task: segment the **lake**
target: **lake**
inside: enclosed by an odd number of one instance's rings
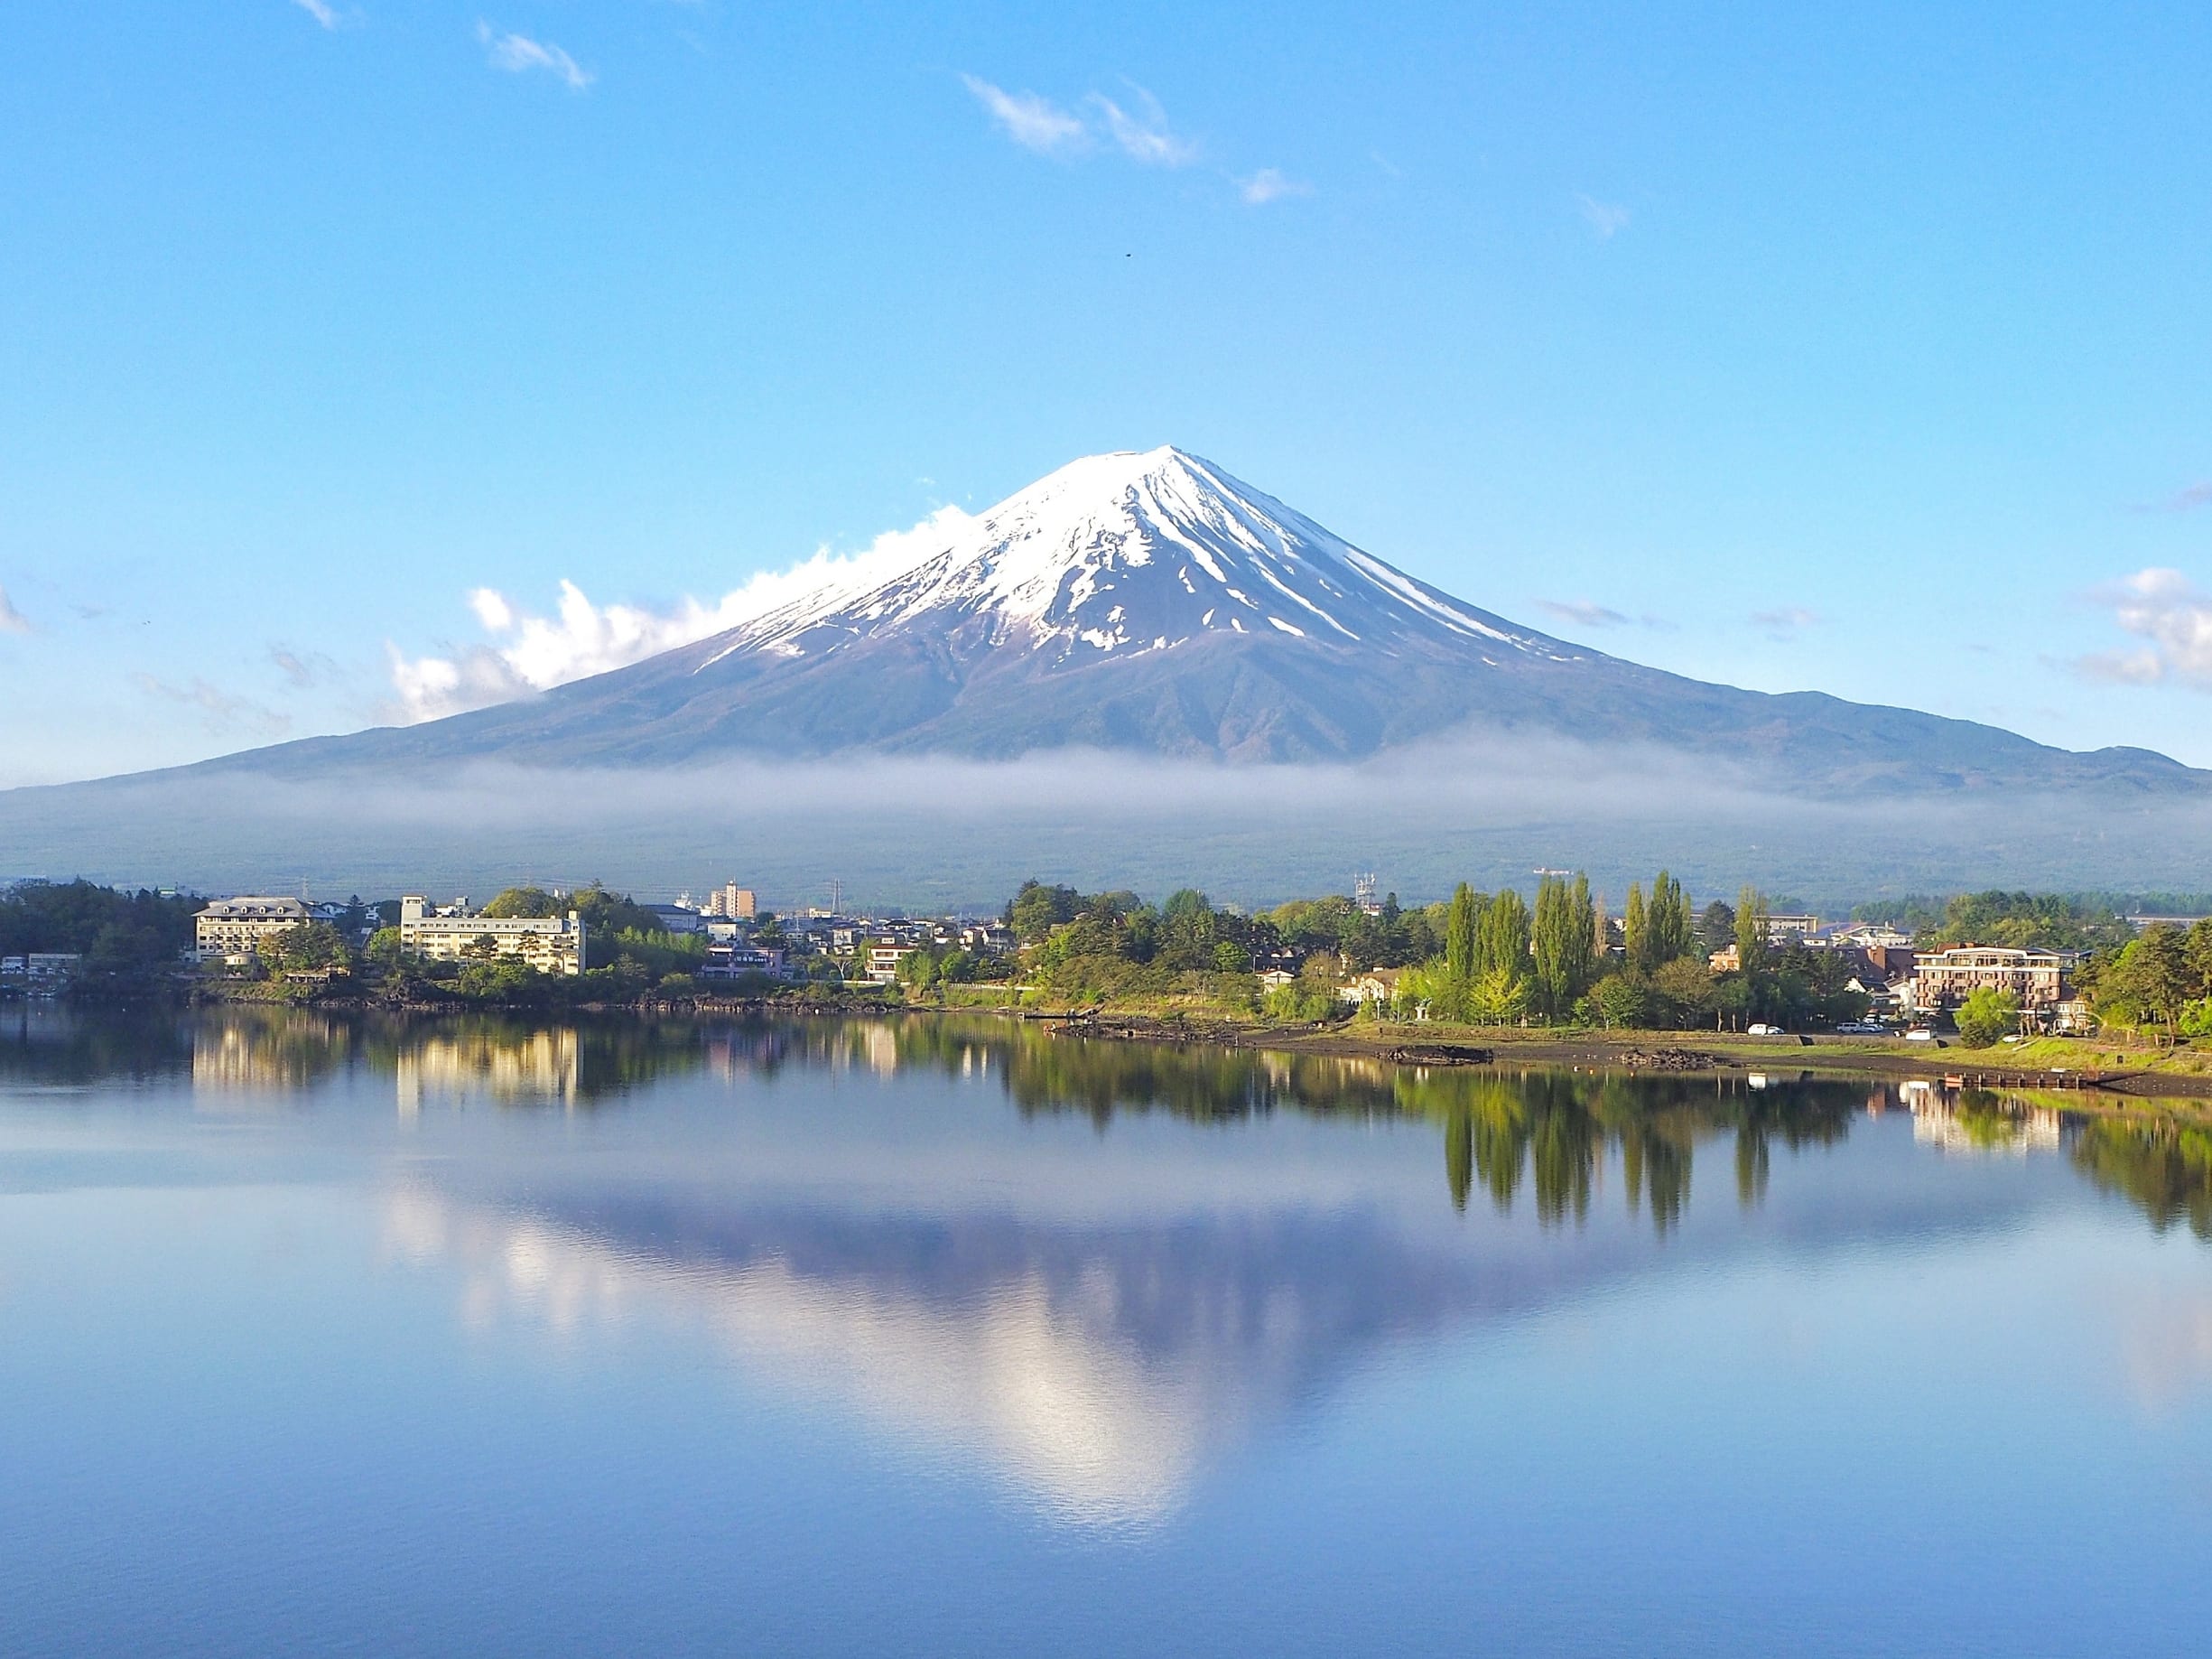
[[[988,1019],[786,1022],[354,1021],[253,1011],[94,1018],[22,1002],[0,1005],[0,1642],[6,1654],[2201,1654],[2212,1590],[2212,1135],[2072,1118],[2040,1102],[1805,1078],[1399,1070],[1374,1062],[1089,1041]]]

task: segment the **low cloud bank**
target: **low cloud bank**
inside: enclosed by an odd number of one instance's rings
[[[1354,872],[1371,870],[1409,903],[1442,896],[1456,880],[1529,887],[1538,868],[1585,869],[1609,895],[1668,866],[1703,897],[1729,896],[1745,880],[1809,902],[1998,883],[2052,890],[2200,885],[2202,848],[2212,842],[2212,802],[1992,794],[1817,800],[1776,792],[1752,772],[1652,750],[1500,739],[1409,749],[1363,765],[1233,767],[1067,751],[1011,763],[894,758],[646,769],[542,769],[497,764],[304,780],[183,773],[0,795],[0,874],[85,875],[216,888],[484,893],[514,881],[607,881],[656,897],[738,876],[779,907],[823,902],[834,881],[849,902],[937,910],[998,904],[1028,874],[1158,895],[1188,881],[1225,900],[1254,904],[1349,888]]]

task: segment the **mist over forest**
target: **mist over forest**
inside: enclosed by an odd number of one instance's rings
[[[191,769],[0,795],[0,877],[43,876],[233,890],[483,892],[525,879],[567,883],[601,878],[642,893],[674,892],[737,875],[784,907],[825,902],[834,880],[848,904],[931,909],[995,908],[1027,875],[1156,893],[1197,884],[1222,901],[1257,906],[1349,887],[1354,871],[1371,871],[1408,901],[1443,897],[1457,881],[1529,887],[1538,868],[1585,869],[1604,893],[1663,865],[1705,893],[1731,892],[1746,881],[1818,904],[1995,884],[2055,890],[2199,887],[2212,803],[2149,796],[1780,794],[1743,770],[1666,752],[1493,741],[1399,752],[1366,764],[1221,766],[1077,751],[1008,762],[877,758],[652,769],[538,769],[480,762],[393,778],[285,779]]]

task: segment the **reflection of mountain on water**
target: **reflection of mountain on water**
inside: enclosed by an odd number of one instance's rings
[[[798,1398],[841,1400],[903,1442],[916,1440],[975,1459],[1053,1513],[1090,1524],[1129,1524],[1157,1519],[1179,1505],[1203,1466],[1394,1347],[1481,1319],[1543,1307],[1590,1280],[1627,1270],[1633,1253],[1618,1238],[1470,1259],[1409,1241],[1374,1209],[1182,1215],[1168,1220],[1044,1226],[1008,1213],[882,1214],[646,1193],[464,1205],[414,1187],[394,1198],[393,1233],[415,1254],[451,1255],[469,1270],[472,1307],[499,1305],[563,1327],[651,1312],[711,1327],[746,1366]]]

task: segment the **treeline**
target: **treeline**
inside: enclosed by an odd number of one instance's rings
[[[26,880],[0,890],[0,956],[48,953],[77,954],[83,959],[76,987],[82,993],[137,989],[169,974],[194,941],[194,918],[206,901],[194,896],[107,888],[81,879],[66,882]]]
[[[1769,1021],[1805,1023],[1857,1019],[1868,1007],[1836,953],[1767,943],[1770,906],[1754,890],[1697,911],[1683,885],[1666,871],[1631,888],[1618,922],[1605,915],[1585,875],[1546,874],[1531,904],[1513,888],[1487,894],[1462,882],[1449,900],[1408,911],[1389,898],[1371,915],[1344,896],[1297,901],[1255,916],[1216,908],[1197,890],[1182,890],[1156,908],[1128,890],[1085,895],[1068,886],[1027,881],[1003,914],[1024,950],[1020,970],[1033,988],[1055,997],[1091,1001],[1185,995],[1250,1005],[1275,1018],[1311,1020],[1339,1012],[1338,984],[1373,968],[1400,969],[1389,1011],[1402,1017],[1490,1025],[1532,1023],[1678,1028]],[[1299,979],[1259,996],[1244,975],[1286,960],[1303,960]],[[1708,958],[1733,946],[1738,965],[1715,971]]]

